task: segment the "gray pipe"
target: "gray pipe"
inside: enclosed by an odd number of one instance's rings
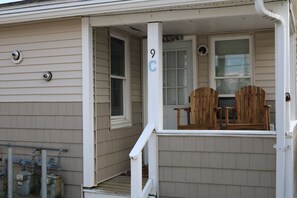
[[[47,150],[42,150],[42,168],[41,185],[41,197],[43,198],[47,198]]]
[[[7,143],[9,144],[0,144],[0,146],[15,147],[23,148],[27,148],[39,150],[45,149],[46,150],[56,151],[63,152],[68,152],[68,149],[53,148],[49,147],[45,147],[39,146],[41,147],[35,146],[19,145],[13,144]]]
[[[8,147],[8,198],[13,198],[13,169],[12,154],[12,148],[10,147]]]

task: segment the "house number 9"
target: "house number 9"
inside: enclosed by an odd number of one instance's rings
[[[149,61],[149,69],[152,73],[153,72],[157,70],[156,65],[156,60],[153,60]],[[154,58],[156,52],[155,49],[152,49],[150,50],[151,58]]]
[[[150,52],[150,54],[153,56],[150,58],[154,58],[155,54],[155,49],[151,49]]]

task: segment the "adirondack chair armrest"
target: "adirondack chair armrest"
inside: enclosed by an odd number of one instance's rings
[[[271,105],[264,105],[265,109],[265,117],[266,129],[269,130],[270,130],[270,113]]]
[[[235,109],[233,110],[237,109],[234,107],[230,107],[226,106],[225,109],[231,110]]]
[[[190,114],[191,108],[189,107],[184,107],[186,108],[177,107],[179,108],[174,108],[174,110],[177,110],[177,128],[179,129],[180,124],[181,126],[180,119],[181,116],[180,113],[181,115],[180,111],[183,110],[187,112],[187,124],[190,125]]]
[[[217,120],[217,114],[215,114],[218,113],[219,113],[220,125],[219,129],[222,129],[222,107],[214,107],[214,110],[216,113],[214,114],[214,120],[215,124],[216,124]],[[215,125],[215,129],[216,129],[216,127]]]
[[[226,121],[225,119],[226,123],[226,126],[228,126],[229,122],[229,110],[232,110],[232,115],[234,124],[236,121],[236,108],[234,107],[227,107],[229,106],[225,107],[225,117]]]
[[[188,111],[190,112],[190,110],[191,112],[190,107],[183,107],[185,108],[181,107],[178,107],[173,109],[179,111],[181,110]]]

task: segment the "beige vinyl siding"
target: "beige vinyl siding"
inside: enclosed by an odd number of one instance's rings
[[[26,24],[22,25],[6,26],[0,28],[0,102],[14,101],[18,102],[27,101],[82,101],[82,72],[81,27],[81,18],[73,19]],[[23,61],[18,64],[11,63],[10,56],[12,50],[21,50],[23,54]],[[53,75],[53,79],[48,82],[42,79],[42,74],[46,71],[51,71]]]
[[[160,197],[181,197],[185,198],[190,197],[250,198],[275,198],[275,168],[276,154],[273,146],[275,143],[275,138],[254,137],[212,137],[204,136],[188,137],[178,136],[159,136],[159,173]]]
[[[255,47],[254,58],[255,62],[254,73],[254,81],[255,85],[262,87],[266,92],[266,96],[267,104],[271,105],[271,123],[275,123],[275,49],[274,30],[269,30],[267,31],[260,31],[254,33],[254,43]]]
[[[208,87],[209,85],[209,57],[207,56],[200,56],[198,55],[198,86],[201,87]],[[201,45],[209,46],[208,43],[208,37],[206,36],[199,36],[197,42],[199,47]],[[198,54],[197,53],[194,52],[194,54]]]
[[[62,154],[61,163],[61,172],[65,185],[65,197],[79,198],[80,194],[83,175],[82,170],[83,163],[82,148],[82,103],[78,102],[74,103],[67,102],[51,103],[32,102],[28,103],[2,102],[0,105],[0,144],[13,144],[31,146],[68,149],[69,151]],[[31,160],[33,149],[21,148],[13,148],[14,158],[28,159]],[[2,159],[6,159],[7,153],[6,147],[0,147],[0,156]],[[48,151],[48,158],[53,157],[57,160],[58,152]],[[14,165],[15,173],[20,170],[20,166]],[[40,157],[37,151],[37,161]]]
[[[264,31],[262,32],[255,32],[254,38],[255,48],[255,52],[254,56],[255,62],[255,80],[254,78],[255,85],[262,87],[266,92],[266,99],[269,100],[275,100],[275,50],[274,31]]]
[[[109,28],[95,28],[96,54],[96,80],[96,93],[95,97],[96,103],[96,112],[95,119],[96,125],[95,132],[97,141],[96,142],[96,181],[99,182],[103,181],[113,176],[130,169],[130,161],[128,155],[142,131],[142,117],[141,86],[141,39],[129,36],[130,56],[131,97],[132,101],[132,127],[122,128],[114,130],[110,130],[110,77],[109,73],[110,69],[109,64],[110,64],[109,57]]]

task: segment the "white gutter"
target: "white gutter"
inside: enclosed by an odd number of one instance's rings
[[[227,2],[231,0],[199,0],[201,1],[193,0],[159,0],[157,1],[147,0],[90,0],[88,1],[84,1],[69,3],[59,3],[53,4],[39,5],[24,7],[20,7],[14,6],[0,9],[0,24],[5,24],[21,22],[41,20],[67,17],[82,16],[87,16],[100,14],[117,13],[121,13],[138,11],[142,10],[151,11],[155,9],[159,9],[168,10],[174,7],[184,6],[188,6],[200,4],[205,4],[210,3],[215,4],[221,2]]]
[[[258,14],[262,16],[270,19],[274,21],[279,22],[283,24],[284,24],[284,20],[280,15],[276,14],[265,8],[264,3],[264,1],[262,0],[256,0],[255,3],[255,7]]]
[[[276,142],[276,198],[282,198],[286,197],[285,187],[286,185],[286,169],[285,171],[286,163],[286,149],[287,151],[286,142],[286,132],[288,132],[287,126],[287,119],[290,119],[287,115],[287,105],[285,100],[286,86],[286,68],[288,65],[286,59],[288,51],[287,40],[286,35],[288,31],[286,27],[288,25],[286,20],[281,15],[274,13],[270,11],[265,8],[263,0],[255,0],[255,7],[258,14],[266,18],[273,20],[276,24],[275,28],[276,36],[275,35],[276,41],[276,97],[276,131],[277,135]]]

